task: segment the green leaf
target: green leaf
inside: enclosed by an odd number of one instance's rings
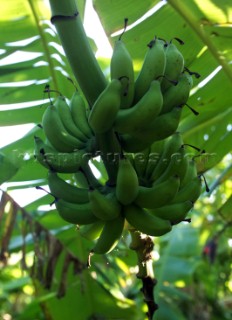
[[[0,184],[9,180],[15,175],[19,168],[14,161],[11,160],[9,156],[7,157],[4,153],[0,152]]]

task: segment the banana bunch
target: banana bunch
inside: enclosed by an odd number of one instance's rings
[[[79,226],[79,231],[82,236],[94,242],[91,252],[104,255],[114,249],[121,238],[124,228],[131,228],[151,236],[161,236],[171,231],[173,226],[185,220],[201,193],[202,186],[201,179],[197,172],[194,157],[183,140],[178,128],[183,107],[187,102],[193,83],[192,75],[197,73],[191,72],[185,67],[183,56],[172,40],[168,42],[156,37],[149,43],[140,72],[135,78],[132,58],[123,41],[121,35],[115,44],[110,64],[110,78],[106,86],[88,110],[84,98],[76,91],[68,103],[61,94],[45,110],[42,120],[42,127],[46,137],[46,142],[35,136],[35,156],[39,163],[48,168],[48,183],[51,193],[55,198],[55,205],[59,214],[65,221]],[[89,163],[96,155],[100,155],[109,179],[100,184],[91,170]],[[66,173],[72,174],[76,182],[72,183],[65,178]],[[179,43],[183,44],[179,39],[175,38]]]

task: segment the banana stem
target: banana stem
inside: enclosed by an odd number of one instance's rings
[[[134,229],[130,229],[131,239],[130,249],[134,250],[136,252],[137,258],[138,263],[137,263],[139,270],[137,274],[137,278],[141,279],[142,285],[141,291],[144,296],[144,300],[147,305],[148,309],[147,315],[149,320],[152,320],[153,316],[155,312],[158,308],[158,306],[155,302],[154,297],[154,288],[157,283],[157,281],[154,276],[152,265],[152,260],[151,253],[153,250],[154,244],[151,237],[142,235],[141,233]]]
[[[107,81],[96,59],[84,30],[80,15],[79,15],[75,0],[68,0],[64,1],[56,0],[49,0],[52,13],[51,21],[55,26],[61,41],[62,46],[69,62],[74,75],[79,85],[91,107],[99,95],[105,88],[107,84]]]

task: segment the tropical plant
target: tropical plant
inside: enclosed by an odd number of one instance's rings
[[[133,60],[135,76],[139,74],[149,42],[156,37],[169,40],[177,38],[185,42],[180,49],[184,57],[186,67],[199,77],[193,77],[193,85],[188,102],[189,106],[199,113],[198,117],[188,108],[183,109],[178,130],[182,135],[185,143],[205,151],[195,156],[198,172],[205,180],[205,186],[191,213],[191,223],[180,223],[162,237],[141,237],[125,230],[116,248],[108,254],[89,256],[94,241],[83,238],[75,225],[65,222],[52,204],[55,198],[47,190],[47,169],[35,159],[34,136],[45,139],[41,124],[43,114],[58,93],[70,100],[76,90],[88,96],[88,100],[92,105],[104,88],[106,79],[110,78],[110,58],[100,56],[92,61],[93,65],[97,62],[104,75],[99,83],[92,68],[88,69],[84,78],[79,76],[83,55],[83,48],[72,36],[72,29],[67,39],[65,30],[59,27],[60,17],[73,20],[76,15],[70,16],[65,10],[70,6],[78,9],[79,16],[83,22],[87,0],[51,1],[27,0],[5,1],[0,20],[1,35],[0,52],[0,98],[0,124],[3,128],[9,126],[13,132],[21,125],[30,125],[30,130],[22,137],[4,145],[4,134],[1,139],[0,166],[1,200],[0,204],[1,274],[1,308],[0,315],[2,319],[52,319],[57,320],[67,318],[80,320],[95,319],[145,319],[147,314],[149,319],[188,320],[231,319],[231,293],[232,289],[231,266],[231,203],[232,199],[231,184],[232,95],[231,91],[232,73],[232,35],[231,28],[232,14],[230,0],[186,0],[150,1],[93,0],[93,4],[112,47],[122,32],[124,19],[128,17],[128,24],[122,38]],[[103,162],[93,159],[91,166],[97,172],[98,182],[106,182],[107,172]],[[84,40],[91,44],[91,53],[98,49],[94,40],[84,36]],[[28,200],[25,205],[15,200],[18,191]],[[140,261],[146,246],[149,259],[145,265]],[[60,175],[70,182],[75,180],[72,173]],[[37,199],[30,199],[29,190],[33,190]],[[134,244],[138,242],[143,246],[141,251]],[[72,56],[76,56],[75,64]]]

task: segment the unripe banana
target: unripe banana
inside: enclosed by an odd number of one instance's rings
[[[177,130],[179,123],[181,115],[182,107],[175,107],[169,112],[158,116],[145,127],[140,131],[138,131],[132,134],[124,134],[120,135],[120,142],[124,150],[128,152],[138,152],[150,146],[153,142],[161,140],[166,138],[170,136]]]
[[[166,180],[160,183],[155,184],[151,187],[147,187],[139,186],[139,190],[138,195],[134,202],[139,206],[145,208],[157,208],[167,204],[168,203],[176,196],[179,189],[180,183],[180,178],[177,176],[171,176]]]
[[[165,220],[155,216],[144,209],[135,205],[131,204],[132,205],[125,206],[124,209],[124,214],[126,219],[131,226],[137,230],[145,234],[152,236],[161,236],[171,231],[171,223],[167,220]]]
[[[181,182],[181,188],[182,188],[186,185],[193,179],[198,176],[197,169],[197,167],[194,159],[190,159],[188,163],[188,168],[184,176],[182,181]]]
[[[156,118],[160,112],[163,102],[163,98],[160,86],[160,82],[157,80],[153,80],[150,85],[148,90],[136,104],[132,107],[128,109],[120,109],[117,114],[114,124],[115,131],[122,133],[132,133],[139,130],[143,129],[151,120]]]
[[[186,217],[188,213],[193,207],[193,202],[189,200],[184,202],[171,204],[158,208],[150,210],[151,213],[156,217],[158,217],[169,221],[173,224],[176,224],[184,220]]]
[[[184,146],[181,146],[179,150],[171,156],[169,163],[164,172],[155,180],[155,184],[163,182],[171,176],[176,175],[180,178],[180,181],[182,181],[185,174],[186,174],[188,166],[188,159],[185,153],[185,149]]]
[[[67,102],[66,101],[65,97],[61,96],[58,96],[54,104],[54,105],[58,112],[61,120],[66,130],[73,136],[79,140],[83,142],[86,142],[88,139],[81,131],[76,125],[72,117],[71,111],[69,106]]]
[[[152,81],[158,77],[164,75],[164,72],[166,64],[166,57],[164,47],[164,41],[156,38],[148,44],[149,48],[145,56],[142,67],[135,82],[135,88],[134,99],[133,104],[137,103],[145,94],[149,88]]]
[[[110,69],[111,79],[120,79],[122,84],[121,93],[121,108],[127,108],[131,106],[133,101],[134,95],[134,73],[133,62],[131,56],[123,42],[120,37],[115,43],[111,60],[110,65]]]
[[[119,216],[121,212],[121,206],[116,197],[113,193],[104,194],[99,191],[100,190],[94,189],[95,190],[90,189],[89,192],[89,198],[91,209],[95,216],[99,219],[105,221],[112,220]]]
[[[164,93],[163,98],[163,106],[161,111],[160,114],[166,113],[170,111],[175,107],[184,105],[187,101],[188,100],[191,88],[192,88],[193,82],[191,75],[188,73],[183,73],[178,77],[178,82],[176,86],[172,86]]]
[[[139,153],[135,153],[134,156],[133,160],[133,164],[139,178],[139,179],[143,179],[144,177],[147,166],[149,160],[150,152],[150,148],[147,148]]]
[[[57,210],[62,219],[69,223],[81,225],[89,224],[93,223],[98,220],[94,214],[92,212],[91,207],[89,202],[81,204],[71,203],[66,201],[62,199],[58,199],[55,203]]]
[[[85,225],[80,226],[79,229],[79,233],[80,233],[82,237],[86,238],[88,240],[92,241],[98,239],[102,231],[104,226],[104,222],[99,220],[91,224]]]
[[[89,121],[90,126],[96,134],[100,134],[105,132],[111,129],[115,120],[118,111],[120,107],[121,99],[121,86],[122,88],[121,82],[117,79],[113,79],[99,96],[95,102],[90,112],[88,121]]]
[[[163,151],[160,157],[158,162],[150,176],[150,180],[154,182],[161,176],[166,169],[168,165],[173,154],[175,154],[179,149],[183,143],[182,137],[180,133],[176,132],[170,137],[164,141]]]
[[[135,136],[135,134],[126,134],[120,135],[120,143],[123,150],[130,153],[134,153],[143,151],[145,148],[149,148],[151,144],[150,140],[148,141],[144,141],[141,132],[138,136],[137,132]]]
[[[138,192],[139,183],[137,174],[134,168],[129,159],[128,159],[124,157],[119,160],[119,164],[117,176],[116,187],[116,196],[119,202],[123,204],[123,205],[127,205],[133,202],[137,196]]]
[[[177,81],[179,77],[179,75],[183,72],[184,68],[184,60],[183,56],[173,42],[170,42],[166,47],[165,53],[166,57],[166,65],[164,73],[164,78],[161,85],[162,91],[163,92],[165,92],[169,87],[173,85],[170,81]]]
[[[155,141],[151,146],[150,148],[149,161],[148,159],[145,175],[147,180],[150,180],[150,178],[155,169],[158,164],[161,157],[163,153],[165,142],[166,144],[166,139],[162,139],[164,140]]]
[[[89,189],[89,184],[85,175],[84,176],[84,172],[79,170],[80,171],[75,172],[74,175],[75,180],[76,184],[79,188],[82,188]]]
[[[164,139],[168,137],[174,133],[177,129],[179,124],[180,119],[182,110],[182,107],[174,107],[170,112],[160,115],[148,124],[146,128],[144,127],[143,131],[139,133],[146,143],[150,142],[151,143],[158,140]]]
[[[43,115],[42,119],[42,123],[43,129],[47,138],[51,144],[57,151],[64,152],[72,152],[76,149],[80,149],[84,147],[84,143],[69,133],[65,127],[55,106],[55,105],[50,104],[46,109]],[[57,99],[54,104],[58,103]]]
[[[75,124],[80,130],[87,138],[91,138],[93,135],[93,133],[89,125],[88,120],[87,111],[84,99],[78,91],[76,90],[73,95],[70,101],[70,108],[72,117]]]
[[[94,247],[91,251],[94,253],[99,254],[105,254],[110,252],[115,248],[119,241],[123,232],[125,219],[122,215],[119,215],[118,217],[112,220],[108,221],[106,221],[99,238],[98,239]]]
[[[57,151],[52,147],[49,146],[43,142],[43,140],[38,137],[34,136],[35,150],[35,157],[38,161],[41,164],[45,167],[56,172],[63,173],[73,173],[79,170],[80,166],[82,165],[84,160],[85,151],[84,149],[74,152],[66,153],[62,153]]]
[[[75,203],[79,203],[79,204],[88,202],[89,200],[88,193],[88,189],[76,187],[76,186],[70,184],[58,176],[55,172],[49,170],[48,175],[48,184],[52,195],[59,199],[62,199],[68,202]]]
[[[184,202],[189,200],[194,203],[199,197],[201,194],[202,189],[201,178],[197,176],[190,181],[183,187],[179,190],[175,197],[171,202],[172,203],[177,203]]]

